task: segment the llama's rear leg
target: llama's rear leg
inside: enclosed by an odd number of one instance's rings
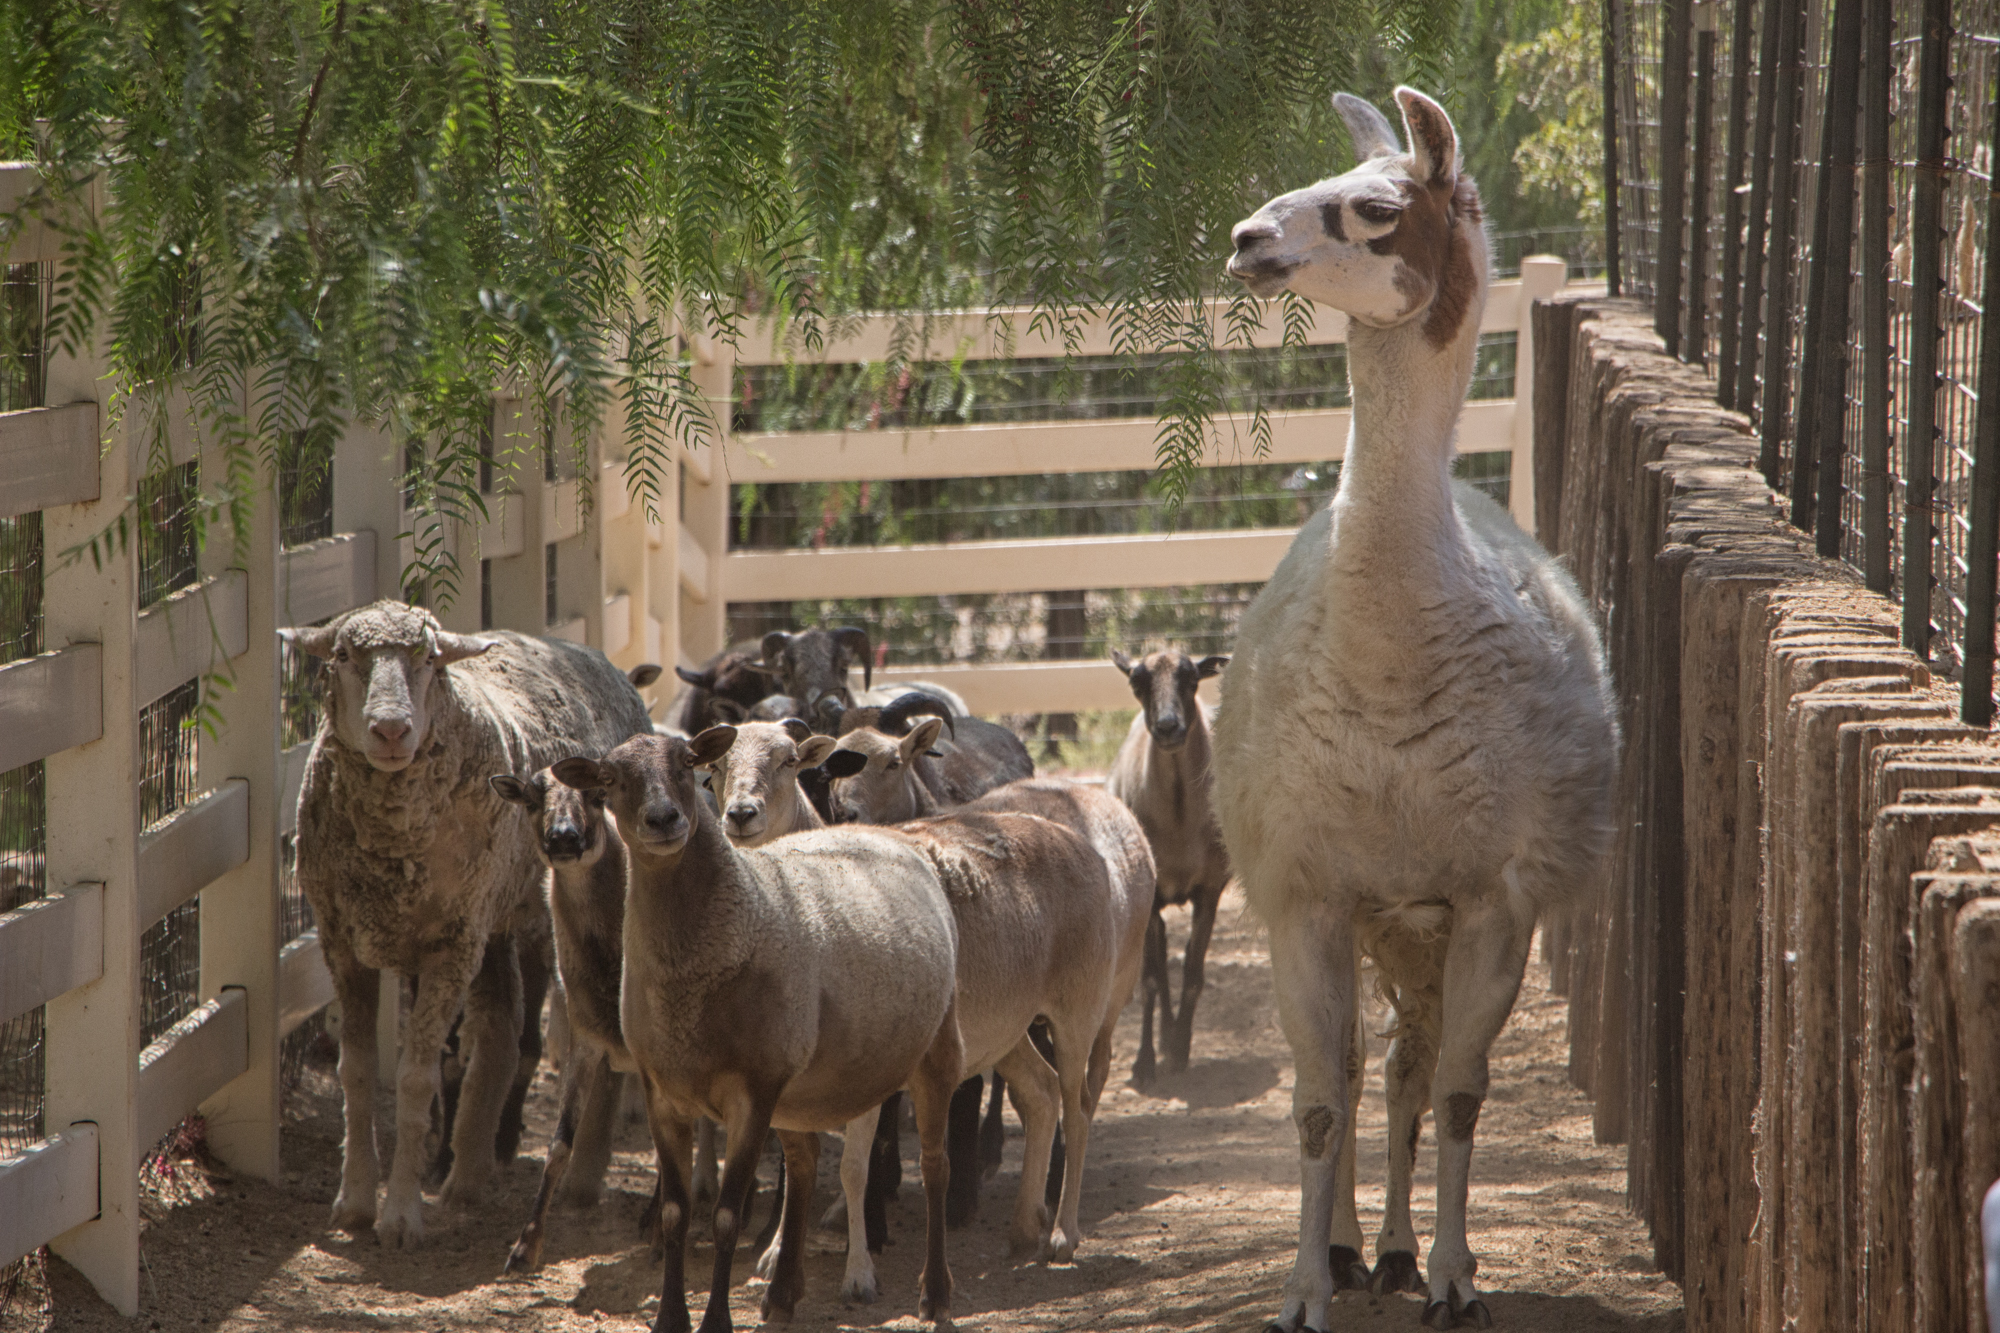
[[[1157,1006],[1162,1012],[1161,1039],[1163,1044],[1169,1039],[1172,1026],[1172,1013],[1166,932],[1160,905],[1156,898],[1144,943],[1141,986],[1142,1002],[1142,1024],[1138,1051],[1133,1069],[1133,1082],[1142,1088],[1152,1083],[1156,1072],[1154,1033],[1154,1011]]]
[[[1348,1061],[1357,1007],[1355,951],[1344,922],[1330,913],[1316,913],[1304,920],[1272,921],[1270,945],[1280,1022],[1295,1055],[1294,1119],[1300,1135],[1302,1196],[1299,1247],[1279,1318],[1265,1333],[1296,1333],[1303,1328],[1322,1333],[1329,1328],[1334,1281],[1330,1263],[1331,1224],[1341,1157],[1349,1142],[1353,1100],[1349,1086]]]
[[[1429,1258],[1428,1282],[1430,1301],[1423,1318],[1427,1326],[1444,1329],[1462,1324],[1489,1328],[1492,1317],[1474,1287],[1476,1263],[1466,1240],[1466,1207],[1474,1133],[1488,1085],[1488,1051],[1512,1010],[1526,965],[1535,917],[1529,897],[1518,888],[1514,866],[1503,871],[1506,890],[1457,906],[1443,973],[1441,1038],[1431,1092],[1438,1138],[1437,1230]]]
[[[1417,1257],[1417,1238],[1410,1212],[1410,1197],[1416,1147],[1421,1133],[1422,1117],[1429,1107],[1431,1082],[1437,1061],[1434,1039],[1416,1022],[1401,1023],[1384,1062],[1388,1109],[1389,1165],[1384,1220],[1376,1242],[1377,1262],[1370,1281],[1375,1294],[1425,1289]]]
[[[1364,1081],[1366,1045],[1359,1004],[1356,1005],[1346,1060],[1348,1080],[1348,1115],[1345,1139],[1339,1160],[1330,1225],[1329,1264],[1335,1290],[1360,1290],[1368,1288],[1369,1273],[1362,1254],[1363,1240],[1356,1208],[1356,1126]]]
[[[1205,985],[1205,958],[1211,939],[1223,885],[1197,886],[1191,897],[1191,932],[1184,956],[1182,990],[1177,1012],[1169,1004],[1162,1020],[1168,1022],[1168,1030],[1163,1034],[1166,1067],[1170,1073],[1183,1072],[1190,1061],[1193,1022],[1197,1003]]]

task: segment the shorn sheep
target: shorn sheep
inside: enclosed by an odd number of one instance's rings
[[[1353,416],[1341,477],[1330,506],[1309,520],[1241,623],[1215,726],[1216,799],[1231,860],[1253,907],[1268,923],[1279,1015],[1296,1060],[1294,1107],[1304,1178],[1299,1247],[1275,1330],[1328,1329],[1333,1291],[1364,1279],[1354,1201],[1354,1121],[1362,1064],[1356,955],[1372,958],[1397,1018],[1388,1060],[1390,1180],[1372,1280],[1378,1291],[1419,1287],[1408,1194],[1421,1113],[1434,1108],[1438,1133],[1437,1224],[1428,1264],[1427,1326],[1490,1325],[1465,1235],[1468,1173],[1492,1044],[1515,1003],[1538,914],[1595,888],[1610,841],[1619,738],[1601,645],[1572,581],[1498,506],[1450,478],[1456,427],[1472,370],[1489,268],[1477,189],[1459,170],[1456,133],[1441,106],[1420,92],[1398,88],[1409,150],[1377,110],[1356,98],[1336,95],[1361,163],[1345,174],[1273,199],[1234,228],[1229,272],[1263,298],[1288,290],[1347,313]]]
[[[373,1227],[384,1246],[415,1246],[422,1238],[420,1156],[439,1084],[439,1054],[448,1027],[463,1005],[467,1071],[452,1133],[454,1164],[441,1192],[447,1204],[474,1201],[493,1177],[500,1107],[520,1065],[521,984],[507,932],[545,912],[537,890],[541,868],[524,812],[495,796],[485,779],[496,771],[533,772],[585,746],[608,747],[652,725],[631,682],[594,649],[503,632],[476,637],[445,633],[427,610],[380,601],[319,627],[283,631],[297,649],[330,662],[324,719],[307,762],[298,812],[298,881],[317,918],[322,948],[343,1010],[340,1067],[346,1119],[342,1179],[331,1216],[339,1228]],[[378,969],[391,969],[419,980],[397,1068],[396,1148],[379,1210],[374,1110]]]
[[[1200,681],[1216,676],[1230,659],[1211,655],[1196,663],[1185,652],[1154,652],[1136,661],[1115,650],[1110,655],[1142,706],[1107,776],[1106,787],[1135,813],[1152,847],[1159,885],[1147,935],[1142,1030],[1133,1075],[1142,1086],[1155,1076],[1153,1016],[1157,1004],[1165,1065],[1169,1072],[1185,1071],[1190,1057],[1194,1012],[1204,985],[1206,955],[1222,891],[1230,875],[1229,861],[1213,811],[1210,714],[1196,696]],[[1163,906],[1191,905],[1191,928],[1183,963],[1182,997],[1177,1011],[1173,1000]]]
[[[803,1226],[823,1130],[846,1127],[850,1142],[868,1142],[878,1106],[889,1093],[908,1085],[917,1113],[929,1225],[919,1309],[927,1319],[944,1316],[951,1296],[943,1227],[945,1118],[963,1055],[954,1004],[957,937],[951,907],[931,861],[907,838],[872,828],[802,832],[773,849],[734,849],[696,789],[695,770],[726,752],[736,733],[724,725],[694,739],[638,735],[598,759],[576,756],[554,765],[565,784],[604,793],[630,855],[620,1021],[645,1089],[649,1124],[661,1163],[664,1275],[656,1333],[689,1329],[683,1274],[691,1201],[687,1174],[694,1120],[705,1114],[726,1126],[730,1148],[714,1214],[715,1261],[703,1333],[730,1329],[730,1276],[748,1191],[767,1131],[775,1127],[785,1152],[788,1184],[779,1269],[765,1295],[765,1315],[789,1316],[803,1290]],[[871,1298],[873,1279],[862,1242],[848,1254],[850,1294]]]

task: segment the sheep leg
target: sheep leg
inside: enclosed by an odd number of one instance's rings
[[[696,1200],[705,1202],[715,1198],[719,1179],[718,1170],[718,1144],[719,1128],[713,1120],[704,1116],[699,1121],[696,1133],[695,1161],[693,1177],[693,1193]]]
[[[1060,1096],[1059,1082],[1054,1069],[1030,1040],[1025,1038],[996,1065],[996,1072],[1004,1071],[1008,1093],[1023,1124],[1025,1137],[1021,1184],[1009,1236],[1009,1255],[1018,1258],[1039,1258],[1048,1248],[1051,1213],[1042,1190],[1035,1188],[1035,1181],[1048,1179]]]
[[[1425,1112],[1430,1109],[1430,1090],[1437,1059],[1435,1042],[1420,1023],[1400,1021],[1384,1062],[1388,1110],[1389,1163],[1384,1219],[1376,1241],[1377,1261],[1369,1282],[1375,1294],[1422,1290],[1424,1285],[1417,1259],[1417,1236],[1411,1216],[1409,1203],[1415,1156]]]
[[[1140,1087],[1148,1086],[1155,1077],[1154,1011],[1157,1004],[1163,1011],[1161,1039],[1166,1040],[1172,1021],[1171,1002],[1167,993],[1168,979],[1166,931],[1159,904],[1156,899],[1144,942],[1142,978],[1142,1025],[1138,1052],[1133,1069],[1133,1082]]]
[[[541,1018],[554,969],[551,943],[546,937],[532,940],[515,935],[522,994],[522,1019],[518,1039],[518,1061],[498,1126],[495,1149],[498,1165],[509,1165],[515,1159],[524,1130],[523,1115],[524,1102],[538,1072],[543,1052],[543,1042]]]
[[[446,1030],[465,999],[482,962],[483,946],[476,942],[443,956],[422,978],[408,1016],[397,1071],[397,1137],[385,1195],[376,1223],[377,1239],[387,1248],[415,1248],[423,1236],[420,1184],[424,1144],[430,1125],[432,1104],[439,1091],[439,1060]],[[461,1106],[455,1130],[458,1155],[453,1174],[468,1168],[465,1148],[475,1140],[467,1132],[467,1121],[481,1119],[473,1106]],[[497,1115],[486,1115],[483,1141],[470,1158],[492,1171],[492,1137]],[[510,1034],[505,1045],[515,1044]]]
[[[1050,1257],[1057,1262],[1070,1262],[1081,1240],[1079,1214],[1082,1179],[1091,1120],[1083,1105],[1088,1068],[1089,1046],[1096,1034],[1075,1023],[1051,1023],[1050,1028],[1056,1051],[1055,1067],[1061,1090],[1064,1157],[1062,1168],[1062,1188]]]
[[[870,1146],[868,1184],[864,1204],[867,1248],[872,1252],[880,1252],[887,1244],[886,1204],[899,1193],[902,1170],[900,1143],[900,1125],[904,1094],[899,1091],[890,1095],[879,1109],[875,1132]]]
[[[1005,1128],[1002,1116],[1002,1106],[1005,1078],[996,1070],[993,1077],[988,1108],[981,1124],[979,1138],[979,1158],[982,1180],[991,1178],[1000,1168],[1004,1152]]]
[[[601,1198],[605,1175],[613,1153],[616,1122],[624,1091],[625,1075],[609,1070],[609,1066],[580,1107],[568,1170],[557,1192],[556,1202],[562,1206],[579,1208],[595,1204]],[[578,1050],[569,1057],[573,1063],[588,1060],[587,1050]]]
[[[947,1200],[947,1225],[954,1229],[963,1227],[977,1216],[981,1176],[978,1157],[979,1117],[984,1088],[981,1078],[975,1074],[958,1085],[951,1100],[948,1121],[948,1149],[951,1159],[951,1182]]]
[[[658,1225],[664,1255],[661,1293],[653,1333],[690,1333],[691,1325],[685,1293],[685,1250],[692,1202],[689,1196],[688,1177],[692,1133],[690,1124],[642,1073],[648,1122],[659,1164]]]
[[[1066,1159],[1065,1138],[1059,1123],[1054,1136],[1046,1182],[1045,1201],[1053,1218],[1060,1202]],[[1049,1026],[1046,1022],[1038,1021],[1030,1026],[1029,1037],[1044,1060],[1054,1067],[1056,1052]],[[1090,1092],[1086,1070],[1085,1103],[1087,1112],[1094,1115],[1094,1099]],[[1051,1107],[1061,1106],[1059,1092]]]
[[[1347,1054],[1357,1004],[1355,951],[1342,912],[1321,909],[1302,919],[1272,921],[1270,947],[1280,1022],[1295,1055],[1294,1119],[1300,1133],[1302,1194],[1299,1246],[1278,1320],[1266,1331],[1328,1330],[1334,1286],[1330,1265],[1330,1225],[1341,1154],[1346,1145],[1351,1112]]]
[[[587,1105],[599,1099],[600,1085],[608,1080],[608,1063],[602,1053],[594,1053],[583,1061],[573,1057],[565,1066],[560,1095],[560,1110],[556,1129],[551,1141],[529,1220],[509,1255],[503,1270],[508,1273],[532,1271],[540,1267],[545,1234],[545,1220],[549,1205],[571,1164],[572,1150],[582,1112]]]
[[[926,1257],[919,1281],[919,1318],[943,1323],[948,1316],[953,1284],[945,1252],[946,1230],[945,1209],[950,1167],[946,1141],[951,1097],[961,1079],[964,1053],[954,1005],[947,1010],[936,1037],[914,1071],[908,1085],[920,1140],[920,1165],[926,1205]]]
[[[1356,1004],[1347,1057],[1349,1098],[1346,1136],[1339,1160],[1330,1225],[1330,1267],[1336,1290],[1362,1290],[1367,1288],[1370,1275],[1362,1256],[1363,1240],[1356,1208],[1356,1129],[1365,1073],[1365,1039],[1360,1004]]]
[[[714,1260],[709,1300],[700,1329],[702,1333],[731,1333],[730,1288],[734,1256],[758,1163],[769,1129],[775,1098],[761,1098],[740,1090],[725,1109],[728,1148],[713,1217]]]
[[[879,1288],[870,1251],[874,1246],[869,1230],[865,1197],[871,1182],[876,1131],[884,1109],[879,1106],[855,1118],[846,1126],[840,1168],[841,1183],[847,1203],[846,1216],[848,1236],[847,1258],[841,1291],[844,1300],[871,1305],[879,1298]]]
[[[775,1132],[783,1150],[787,1187],[775,1272],[762,1301],[761,1315],[768,1322],[789,1322],[804,1288],[803,1256],[807,1214],[816,1178],[821,1139],[816,1132],[784,1131]]]
[[[496,934],[487,941],[480,966],[465,997],[464,1019],[461,1024],[461,1047],[470,1046],[452,1137],[453,1166],[440,1192],[441,1201],[450,1206],[467,1206],[482,1198],[496,1173],[497,1147],[507,1099],[521,1061],[520,1047],[523,1018],[523,983],[514,937]]]
[[[1488,1051],[1512,1010],[1526,965],[1534,927],[1533,900],[1519,887],[1517,867],[1511,862],[1502,871],[1505,889],[1457,907],[1443,972],[1441,1040],[1431,1089],[1438,1139],[1437,1225],[1428,1265],[1429,1304],[1423,1317],[1430,1327],[1450,1327],[1461,1322],[1488,1327],[1492,1318],[1473,1286],[1476,1263],[1465,1236],[1469,1170],[1475,1130],[1488,1085]]]
[[[377,1062],[377,1014],[380,990],[378,970],[364,967],[333,936],[327,940],[325,951],[341,1006],[342,1022],[338,1071],[343,1093],[344,1129],[342,1184],[332,1208],[331,1226],[344,1230],[361,1230],[374,1226],[380,1170],[374,1127],[374,1108]]]
[[[1221,885],[1196,888],[1191,900],[1192,916],[1191,932],[1184,956],[1182,990],[1178,1011],[1163,1015],[1163,1024],[1171,1019],[1171,1025],[1163,1035],[1166,1065],[1169,1072],[1177,1073],[1186,1070],[1190,1058],[1192,1030],[1196,1006],[1205,984],[1205,960],[1212,936],[1221,892]],[[1162,1008],[1172,1009],[1170,994]]]

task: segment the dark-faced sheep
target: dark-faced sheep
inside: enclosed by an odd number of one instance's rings
[[[1158,872],[1158,894],[1147,937],[1142,1030],[1133,1076],[1141,1085],[1150,1082],[1155,1072],[1153,1015],[1158,1006],[1164,1062],[1169,1072],[1183,1071],[1189,1062],[1194,1011],[1204,985],[1205,959],[1220,897],[1231,870],[1212,802],[1210,711],[1196,696],[1200,681],[1218,675],[1230,659],[1214,655],[1197,662],[1181,651],[1156,652],[1134,661],[1116,650],[1110,655],[1142,706],[1108,774],[1106,787],[1136,814],[1152,847]],[[1183,965],[1182,996],[1176,1011],[1169,977],[1167,935],[1161,907],[1191,904],[1191,928]]]
[[[518,1069],[522,1018],[517,969],[489,941],[544,910],[537,893],[541,870],[527,818],[491,791],[486,776],[498,771],[533,772],[581,747],[609,746],[652,725],[631,682],[594,649],[503,632],[476,638],[448,633],[422,608],[383,601],[344,615],[328,626],[283,631],[297,649],[330,661],[325,716],[307,763],[298,813],[298,881],[314,911],[343,1014],[340,1069],[346,1121],[342,1183],[332,1211],[336,1227],[374,1227],[383,1245],[413,1246],[421,1240],[420,1155],[439,1081],[439,1051],[451,1021],[463,1005],[467,1071],[452,1137],[454,1162],[441,1194],[448,1204],[480,1196],[495,1171],[494,1143],[503,1101]],[[378,968],[418,978],[397,1072],[397,1136],[386,1196],[376,1207],[380,1170],[374,1132]]]

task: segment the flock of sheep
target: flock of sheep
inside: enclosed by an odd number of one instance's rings
[[[442,1085],[439,1056],[454,1022],[463,1076],[451,1098],[444,1202],[475,1200],[519,1141],[520,1104],[539,1059],[540,1016],[552,954],[562,1016],[560,1113],[539,1190],[508,1269],[539,1265],[550,1202],[593,1200],[608,1162],[621,1073],[637,1074],[660,1166],[653,1219],[664,1256],[661,1328],[685,1327],[682,1262],[694,1197],[713,1192],[716,1264],[704,1329],[727,1328],[731,1263],[767,1136],[783,1146],[782,1221],[759,1263],[767,1315],[788,1315],[802,1294],[804,1231],[822,1130],[845,1131],[841,1174],[850,1244],[842,1295],[865,1302],[878,1296],[870,1251],[883,1243],[882,1178],[899,1169],[895,1101],[906,1089],[918,1130],[928,1225],[920,1313],[942,1319],[952,1295],[943,1234],[975,1205],[982,1155],[995,1152],[1002,1087],[1025,1127],[1024,1171],[1009,1236],[1015,1254],[1067,1261],[1081,1241],[1078,1211],[1091,1120],[1109,1073],[1113,1028],[1143,969],[1152,981],[1140,1078],[1151,1077],[1150,1012],[1158,999],[1168,1063],[1184,1066],[1207,924],[1228,871],[1207,805],[1207,721],[1194,689],[1226,661],[1159,652],[1123,668],[1143,706],[1109,787],[1036,776],[1024,745],[1009,729],[974,718],[944,689],[873,689],[865,634],[852,628],[772,635],[691,673],[673,726],[654,726],[637,692],[659,669],[622,674],[594,650],[505,632],[455,636],[420,608],[384,601],[317,628],[286,631],[296,649],[327,660],[326,712],[300,795],[298,866],[340,1000],[346,1156],[333,1221],[405,1247],[421,1240],[422,1151]],[[372,1119],[378,969],[416,979],[398,1067],[396,1147],[382,1198]],[[1195,897],[1199,923],[1178,1016],[1167,992],[1161,905]],[[993,1072],[995,1108],[982,1137],[977,1121],[984,1071]]]

